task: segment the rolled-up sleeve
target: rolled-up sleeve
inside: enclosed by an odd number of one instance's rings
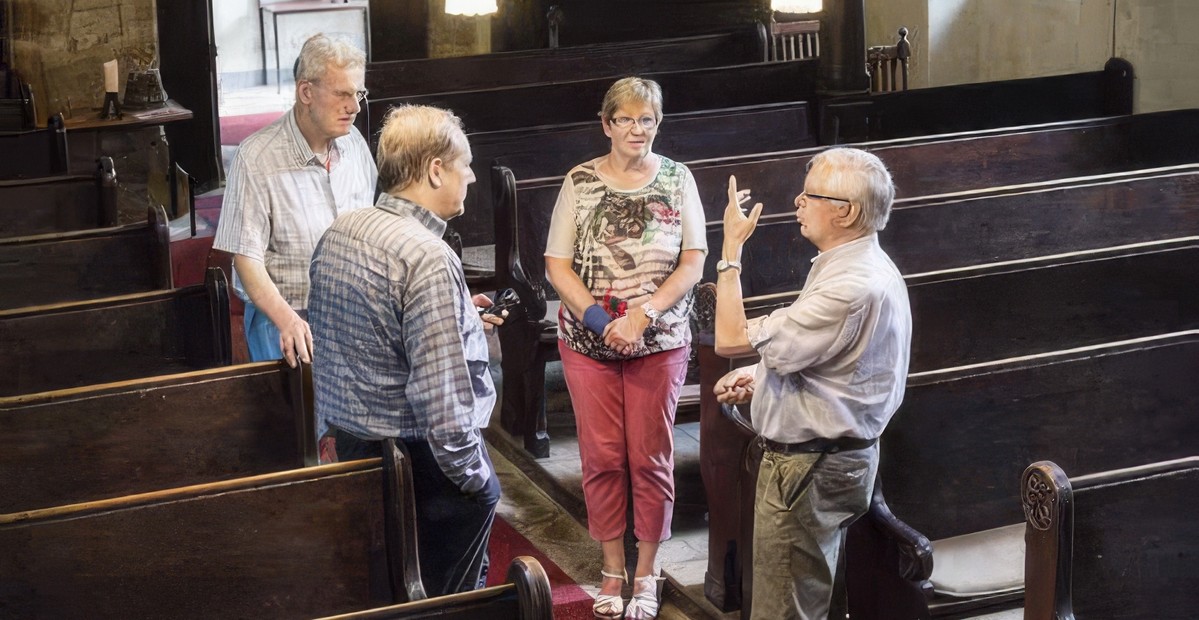
[[[263,186],[267,182],[263,173],[255,171],[252,163],[247,161],[243,152],[239,149],[230,166],[220,220],[213,244],[213,248],[261,261],[264,259],[271,232],[270,204],[269,191]]]

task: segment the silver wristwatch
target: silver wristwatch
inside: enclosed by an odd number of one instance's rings
[[[661,317],[661,312],[655,309],[648,301],[641,305],[641,308],[645,315],[649,320],[651,325],[655,324]]]
[[[716,271],[719,273],[726,271],[730,269],[735,269],[741,272],[742,266],[739,261],[729,261],[722,259],[716,263]]]

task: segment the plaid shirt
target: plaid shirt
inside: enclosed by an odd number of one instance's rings
[[[427,440],[444,473],[466,493],[480,489],[491,474],[482,455],[481,430],[488,424],[496,396],[488,365],[488,350],[480,317],[471,300],[460,260],[441,239],[446,223],[416,204],[384,194],[374,208],[354,211],[339,216],[316,247],[310,270],[311,287],[308,314],[317,353],[313,365],[319,433],[329,424],[367,440],[390,437]]]
[[[314,154],[299,129],[293,108],[278,119],[250,136],[240,145],[231,163],[219,221],[213,247],[263,262],[269,277],[292,308],[299,310],[306,308],[309,284],[308,269],[313,250],[322,234],[340,213],[373,204],[377,170],[368,146],[357,129],[331,142],[329,170]],[[243,300],[249,301],[236,271],[233,280],[235,291]]]

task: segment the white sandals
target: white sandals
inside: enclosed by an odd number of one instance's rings
[[[625,611],[623,599],[620,593],[613,595],[597,594],[593,604],[593,614],[595,618],[605,620],[615,620],[623,617]],[[621,574],[610,573],[601,569],[601,574],[603,578],[619,579],[623,582],[628,582],[627,572],[622,570]]]
[[[634,586],[634,593],[625,611],[624,617],[629,620],[652,620],[658,616],[660,602],[658,594],[658,584],[663,578],[653,574],[637,577],[633,580]]]

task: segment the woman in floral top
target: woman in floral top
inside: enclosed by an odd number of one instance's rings
[[[690,338],[688,316],[692,301],[692,289],[702,275],[706,246],[703,210],[693,177],[686,166],[651,152],[662,117],[661,91],[657,82],[627,77],[613,84],[605,97],[600,114],[603,131],[612,140],[610,153],[572,168],[564,181],[554,212],[546,252],[547,276],[563,302],[559,317],[559,348],[576,418],[590,535],[602,543],[603,581],[592,611],[600,618],[654,618],[658,610],[656,556],[661,541],[669,538],[674,499],[673,458],[673,425],[678,398],[685,378]],[[632,486],[635,537],[639,542],[632,597],[626,610],[620,591],[626,577],[623,538],[626,527],[626,492]]]

